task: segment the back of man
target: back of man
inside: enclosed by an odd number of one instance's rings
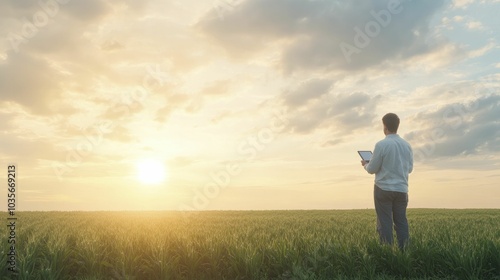
[[[406,215],[406,210],[408,203],[408,178],[413,169],[413,153],[410,144],[400,137],[397,133],[399,125],[399,117],[392,113],[388,113],[382,118],[384,129],[385,139],[378,142],[375,146],[372,158],[369,162],[362,161],[362,164],[367,172],[375,175],[374,199],[377,216],[377,230],[379,234],[381,242],[391,244],[393,243],[392,228],[393,222],[396,232],[399,246],[402,250],[409,241],[409,230]]]

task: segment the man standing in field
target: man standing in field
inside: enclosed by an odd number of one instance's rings
[[[370,161],[361,161],[362,165],[368,173],[375,174],[374,199],[377,218],[377,229],[382,243],[393,244],[392,224],[396,232],[398,244],[400,249],[404,249],[409,240],[409,228],[406,215],[406,211],[408,203],[408,178],[413,169],[413,153],[410,144],[400,137],[397,133],[400,121],[399,117],[393,113],[388,113],[382,119],[384,130],[385,138],[377,143],[376,143],[372,157]]]

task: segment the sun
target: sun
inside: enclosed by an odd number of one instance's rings
[[[136,173],[137,171],[136,177],[138,181],[144,184],[157,184],[161,183],[165,181],[167,177],[167,169],[165,165],[162,161],[155,159],[143,159],[138,161],[136,165]]]

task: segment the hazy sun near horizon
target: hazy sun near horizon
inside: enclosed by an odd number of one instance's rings
[[[144,184],[158,184],[164,182],[167,178],[168,173],[167,168],[161,160],[149,158],[139,160],[136,164],[136,177],[138,181]]]

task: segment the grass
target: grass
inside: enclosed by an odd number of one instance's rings
[[[19,273],[16,279],[249,279],[500,279],[500,210],[448,210],[408,209],[410,227],[411,245],[407,251],[401,252],[394,247],[379,245],[375,230],[375,210],[287,211],[215,211],[186,214],[175,212],[19,212],[16,245]],[[1,279],[15,279],[6,271],[7,227],[0,228],[0,271]]]

